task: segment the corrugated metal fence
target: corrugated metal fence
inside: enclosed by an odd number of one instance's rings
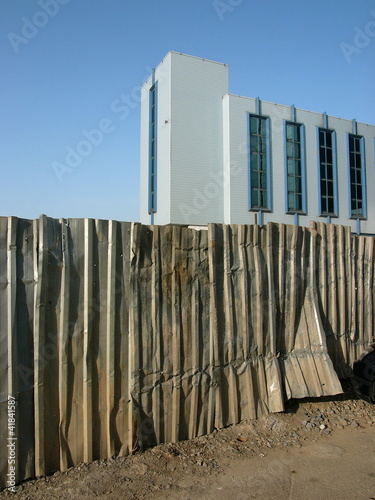
[[[285,398],[327,395],[342,392],[338,377],[349,375],[351,364],[374,337],[374,238],[351,236],[349,228],[315,223],[311,229],[275,224],[264,226],[210,225],[207,232],[174,226],[160,227],[121,222],[86,219],[56,220],[44,216],[35,221],[0,217],[0,395],[1,405],[0,438],[0,486],[7,486],[10,433],[8,426],[8,396],[15,396],[15,433],[16,480],[41,475],[95,459],[126,454],[136,448],[162,442],[190,438],[265,413],[283,410]]]

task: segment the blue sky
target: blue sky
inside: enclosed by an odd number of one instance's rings
[[[139,221],[139,141],[140,119],[139,87],[168,51],[172,50],[229,64],[230,92],[316,111],[375,125],[374,85],[375,78],[375,5],[373,0],[285,0],[281,1],[227,0],[0,0],[0,56],[1,78],[0,97],[1,121],[0,140],[1,180],[0,215],[11,215],[32,219],[43,213],[56,218],[86,217],[132,221]],[[76,161],[77,166],[64,173],[53,166],[66,164],[65,158],[88,134],[95,145]],[[114,112],[118,98],[126,102],[122,113]],[[103,130],[100,134],[91,131],[99,128]]]

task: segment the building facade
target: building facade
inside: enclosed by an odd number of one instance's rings
[[[375,168],[374,164],[375,144],[375,126],[295,108],[228,93],[228,65],[174,52],[169,52],[142,87],[141,128],[141,222],[147,224],[160,224],[206,225],[211,222],[230,224],[246,224],[274,222],[309,226],[311,220],[347,225],[357,234],[375,234]]]

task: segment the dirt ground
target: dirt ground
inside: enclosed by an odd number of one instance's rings
[[[48,477],[27,481],[16,487],[16,493],[4,490],[0,494],[0,499],[9,498],[34,500],[69,499],[77,500],[94,499],[132,499],[225,500],[232,499],[345,500],[375,500],[375,406],[356,398],[350,385],[345,384],[345,394],[331,398],[290,401],[285,413],[273,414],[216,431],[210,435],[174,444],[163,444],[148,450],[123,458],[104,460],[78,466],[64,472],[58,472]]]

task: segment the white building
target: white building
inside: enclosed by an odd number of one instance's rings
[[[205,225],[211,222],[230,224],[246,224],[276,222],[309,226],[311,219],[350,226],[355,233],[375,234],[375,126],[273,103],[228,93],[228,65],[174,52],[169,52],[142,87],[141,134],[141,222],[147,224]]]

